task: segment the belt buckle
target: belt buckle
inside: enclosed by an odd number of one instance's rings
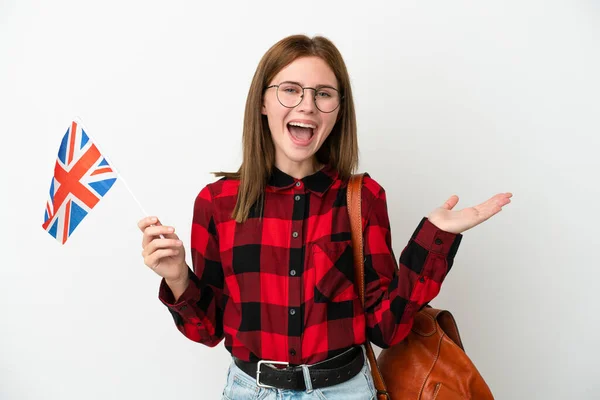
[[[266,388],[276,388],[276,387],[260,383],[260,373],[261,373],[260,369],[262,364],[273,364],[289,366],[289,362],[274,361],[266,360],[259,360],[257,364],[256,378],[256,382],[259,387]]]

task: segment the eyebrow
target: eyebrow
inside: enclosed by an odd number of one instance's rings
[[[320,84],[315,87],[315,88],[319,89],[320,88],[331,88],[336,90],[340,90],[335,87],[331,85],[325,84]],[[287,83],[291,83],[296,84],[302,87],[304,87],[300,82],[294,81],[284,81],[279,84]]]

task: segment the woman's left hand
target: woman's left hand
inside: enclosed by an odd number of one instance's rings
[[[427,217],[435,226],[444,231],[458,234],[474,227],[485,221],[502,210],[502,207],[511,202],[512,193],[499,193],[492,197],[488,200],[476,206],[456,211],[451,210],[455,207],[459,200],[458,196],[453,195],[441,206],[432,211]]]

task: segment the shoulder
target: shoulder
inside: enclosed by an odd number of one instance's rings
[[[365,229],[371,219],[371,216],[375,214],[379,220],[385,221],[387,210],[385,191],[382,185],[374,179],[367,172],[362,173],[363,177],[361,189],[361,194],[360,207],[362,216],[363,230]],[[347,206],[351,207],[352,205],[348,203]]]
[[[219,221],[228,220],[232,213],[236,203],[239,186],[239,180],[223,177],[213,182],[206,184],[200,191],[196,197],[194,203],[194,214],[210,214]]]
[[[238,180],[224,177],[213,182],[206,184],[200,191],[197,196],[197,198],[203,198],[212,201],[217,201],[222,198],[231,197],[236,197],[239,189],[240,181]]]
[[[387,203],[385,190],[381,184],[367,173],[364,173],[361,195],[361,200],[363,212],[365,217],[368,217],[374,209],[378,210],[387,208]]]
[[[374,179],[367,171],[362,173],[358,173],[363,175],[361,195],[361,200],[364,205],[370,204],[373,200],[380,198],[385,195],[385,191],[381,184]],[[344,187],[348,182],[346,181]]]
[[[361,172],[354,175],[363,175],[361,196],[363,201],[367,199],[374,198],[381,196],[385,191],[381,184],[377,181],[367,172]],[[349,181],[349,179],[347,178],[340,181],[340,187],[343,189],[347,189]]]
[[[371,198],[377,198],[383,195],[385,191],[381,184],[371,177],[369,173],[365,172],[363,178],[362,195],[364,199]]]
[[[363,177],[361,189],[361,198],[362,208],[364,212],[368,212],[373,204],[378,202],[382,200],[385,202],[385,191],[382,185],[367,172],[362,172]],[[347,188],[348,181],[346,180],[343,185]]]

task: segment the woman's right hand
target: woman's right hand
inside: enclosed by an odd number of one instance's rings
[[[167,282],[180,283],[185,283],[188,279],[188,267],[185,261],[185,250],[182,242],[174,232],[174,228],[169,226],[163,226],[157,217],[151,216],[142,219],[138,223],[138,227],[143,233],[142,245],[143,249],[142,254],[145,264],[160,276],[164,278]],[[164,239],[159,236],[162,234]]]

